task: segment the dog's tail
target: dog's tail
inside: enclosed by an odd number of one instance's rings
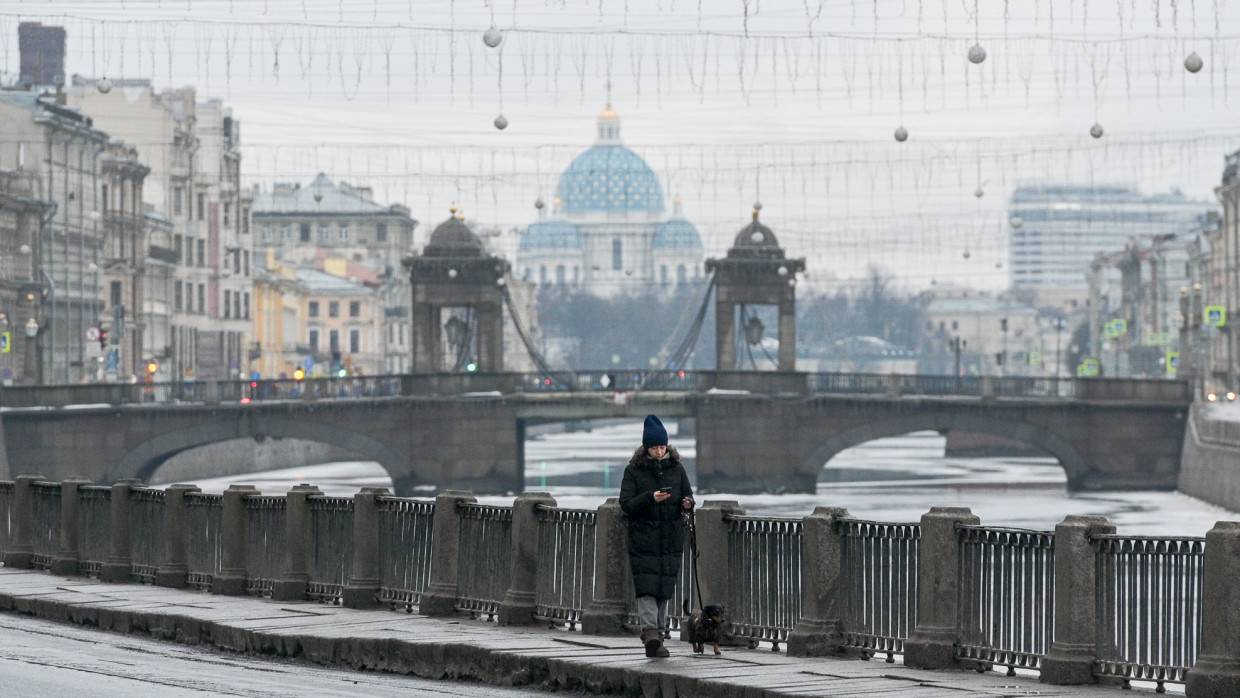
[[[691,615],[689,604],[689,599],[685,598],[682,605],[683,611],[685,616]]]

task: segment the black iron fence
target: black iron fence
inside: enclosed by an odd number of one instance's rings
[[[222,495],[191,492],[185,494],[186,516],[185,544],[186,548],[187,585],[206,591],[210,591],[215,577],[220,571],[222,560],[221,550],[222,544]]]
[[[489,620],[497,614],[510,580],[512,544],[512,508],[468,503],[459,505],[460,526],[459,555],[457,608],[477,616],[486,615]]]
[[[917,573],[921,532],[920,525],[915,523],[890,523],[850,519],[838,523],[838,533],[841,537],[843,592],[841,611],[844,645],[860,651],[867,656],[877,653],[885,653],[888,662],[894,661],[893,654],[903,653],[903,644],[917,623]]]
[[[382,496],[377,503],[378,513],[380,568],[379,600],[393,608],[403,607],[407,611],[411,611],[429,584],[431,569],[431,547],[435,506],[435,502]]]
[[[287,500],[283,497],[255,495],[244,498],[245,522],[245,551],[244,558],[247,572],[246,591],[252,594],[262,596],[271,596],[275,581],[279,578],[287,538],[284,514],[287,510]]]
[[[309,581],[307,593],[310,597],[333,603],[340,601],[343,587],[347,583],[352,549],[353,513],[353,499],[322,496],[309,498],[311,542],[308,552],[309,558]]]
[[[539,534],[536,598],[536,616],[553,624],[565,624],[571,629],[576,627],[586,606],[592,600],[595,562],[595,530],[596,512],[592,510],[578,510],[542,506],[538,508]]]
[[[31,484],[32,502],[32,516],[34,523],[31,539],[32,551],[32,566],[41,569],[50,569],[59,548],[59,530],[61,502],[61,489],[59,483],[49,482],[37,482]]]
[[[801,594],[801,547],[802,521],[798,519],[742,516],[728,516],[728,556],[730,567],[730,596],[727,602],[734,635],[756,641],[770,641],[777,647],[794,627],[799,617]]]
[[[79,560],[78,564],[79,574],[98,578],[103,563],[107,560],[111,538],[111,488],[99,486],[83,486],[78,489],[77,535]]]
[[[135,488],[130,491],[129,515],[129,526],[131,534],[131,574],[135,581],[146,583],[154,583],[158,564],[163,553],[164,529],[164,512],[165,494],[164,490],[151,488]]]

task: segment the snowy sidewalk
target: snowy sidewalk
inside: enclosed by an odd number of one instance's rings
[[[444,620],[382,610],[360,611],[308,602],[292,603],[245,597],[228,597],[133,584],[106,584],[94,580],[0,567],[0,610],[127,633],[144,633],[164,640],[213,646],[224,650],[299,658],[323,665],[392,672],[437,679],[468,679],[492,684],[650,696],[707,696],[714,698],[784,696],[901,696],[969,698],[984,696],[1123,696],[1117,687],[1058,688],[1038,683],[1036,679],[959,671],[933,672],[909,669],[901,665],[853,659],[798,659],[764,650],[728,649],[722,657],[691,655],[687,644],[671,641],[671,659],[646,660],[636,638],[585,636],[571,631],[536,628],[502,628],[491,623],[465,619]]]

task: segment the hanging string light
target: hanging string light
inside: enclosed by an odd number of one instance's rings
[[[972,13],[975,25],[975,30],[974,43],[968,50],[967,58],[973,64],[977,65],[985,61],[987,54],[986,49],[980,45],[980,16],[978,0],[974,0]]]
[[[483,41],[486,46],[492,48],[498,47],[503,42],[503,33],[492,24],[483,34]]]

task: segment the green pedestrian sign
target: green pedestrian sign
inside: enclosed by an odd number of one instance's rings
[[[0,332],[0,353],[11,353],[11,331]]]
[[[1220,305],[1213,305],[1204,307],[1203,314],[1204,315],[1203,322],[1205,324],[1221,328],[1227,325],[1227,312],[1225,307]]]
[[[1116,318],[1108,321],[1104,327],[1104,336],[1109,339],[1115,339],[1123,336],[1127,334],[1127,321],[1122,318]]]
[[[1166,374],[1169,376],[1175,376],[1178,371],[1180,360],[1180,351],[1167,351],[1165,357],[1165,364]]]
[[[1076,368],[1076,375],[1079,377],[1095,377],[1100,375],[1101,365],[1099,359],[1091,357],[1085,357]]]

